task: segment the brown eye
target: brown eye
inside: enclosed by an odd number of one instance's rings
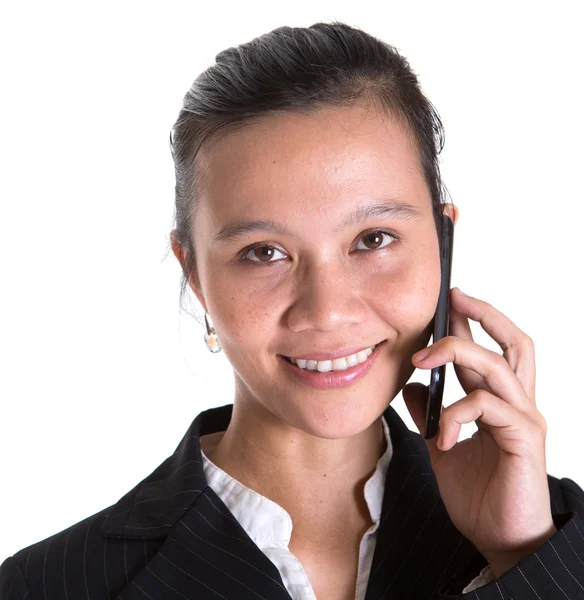
[[[396,238],[387,232],[380,230],[371,232],[363,236],[359,242],[364,241],[367,250],[375,250],[388,246],[390,242],[384,244],[384,235],[392,239],[390,240],[395,240]]]
[[[260,262],[267,263],[272,262],[276,262],[278,261],[271,260],[276,252],[280,252],[282,254],[279,250],[271,246],[265,245],[257,246],[247,251],[241,258],[245,260],[249,260],[252,262]]]

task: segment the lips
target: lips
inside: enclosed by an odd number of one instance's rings
[[[321,372],[317,370],[302,369],[282,355],[278,355],[278,359],[280,360],[285,371],[297,381],[304,383],[311,387],[321,390],[351,386],[367,374],[374,364],[377,358],[384,347],[386,340],[376,345],[375,349],[365,361],[356,365],[340,371],[333,371]]]

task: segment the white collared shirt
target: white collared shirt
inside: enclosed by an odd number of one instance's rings
[[[293,600],[316,600],[316,596],[300,561],[290,552],[289,547],[293,525],[290,514],[278,504],[239,482],[217,466],[202,452],[204,470],[208,484],[221,499],[231,512],[251,539],[279,570],[283,583]],[[363,600],[366,592],[380,519],[387,471],[393,451],[388,425],[382,415],[382,423],[387,445],[386,451],[378,460],[376,470],[365,484],[364,494],[373,524],[365,533],[360,543],[358,574],[354,600]],[[470,592],[494,579],[488,565],[469,585],[464,588],[463,593]]]

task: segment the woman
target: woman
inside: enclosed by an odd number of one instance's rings
[[[490,304],[452,289],[450,335],[430,346],[427,357],[420,354],[430,340],[440,284],[440,230],[442,213],[457,221],[457,207],[444,201],[437,156],[443,145],[441,122],[407,63],[392,47],[344,23],[319,23],[307,28],[282,28],[218,55],[216,64],[199,76],[189,91],[170,138],[176,170],[176,227],[171,234],[171,246],[184,271],[182,293],[188,284],[205,310],[205,341],[213,352],[223,350],[234,368],[236,387],[233,403],[201,412],[194,420],[174,454],[114,505],[8,558],[0,569],[1,599],[112,598],[124,600],[151,598],[283,598],[307,599],[456,598],[470,592],[478,598],[576,598],[584,595],[584,492],[574,481],[547,476],[545,457],[546,421],[536,408],[534,350],[530,338]],[[426,386],[407,383],[415,368],[428,370],[451,361],[467,396],[443,409],[439,436],[426,440],[408,429],[389,404],[400,391],[418,429],[423,427]],[[468,319],[477,320],[505,351],[501,357],[473,342]],[[461,424],[476,421],[478,430],[471,439],[457,443]]]

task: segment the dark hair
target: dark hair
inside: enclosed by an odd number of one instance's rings
[[[404,57],[392,46],[355,27],[336,21],[329,24],[322,22],[307,27],[279,27],[244,44],[224,50],[216,55],[216,63],[198,76],[184,97],[183,106],[170,134],[170,146],[175,165],[175,237],[187,251],[184,261],[180,300],[181,305],[188,282],[195,266],[194,246],[191,227],[204,181],[202,169],[194,162],[202,145],[208,140],[242,127],[260,118],[284,112],[310,113],[329,106],[349,106],[360,101],[379,107],[398,120],[413,138],[420,160],[420,166],[431,196],[436,229],[440,241],[442,204],[446,189],[441,180],[438,158],[444,144],[444,130],[437,111],[421,90],[417,77]]]

